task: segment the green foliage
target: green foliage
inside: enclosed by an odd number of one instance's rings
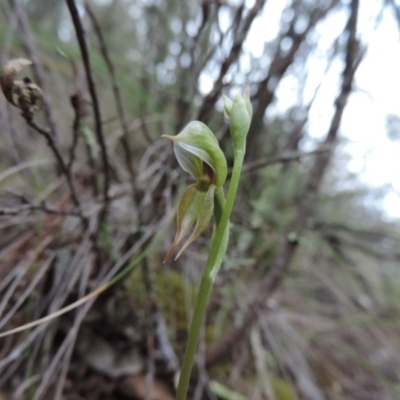
[[[272,381],[272,385],[274,393],[275,399],[276,400],[295,400],[298,398],[297,397],[290,384],[285,380],[281,378],[274,378]]]
[[[163,316],[168,323],[168,327],[172,338],[175,338],[173,342],[179,352],[182,353],[184,349],[185,338],[187,337],[191,307],[193,306],[196,290],[195,286],[191,283],[184,279],[181,273],[171,270],[165,269],[155,274],[154,286],[153,288],[155,297],[158,305]],[[125,283],[129,296],[132,300],[137,310],[149,310],[149,298],[144,285],[143,269],[139,268],[131,273]]]

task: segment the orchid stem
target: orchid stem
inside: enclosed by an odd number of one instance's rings
[[[216,226],[212,237],[210,249],[206,265],[201,280],[197,296],[187,344],[178,385],[176,400],[186,400],[187,392],[191,374],[195,359],[199,339],[207,308],[215,279],[226,253],[229,236],[229,222],[237,191],[244,158],[245,148],[235,151],[233,171],[226,201],[225,201],[222,188],[217,189],[215,195],[215,212]]]

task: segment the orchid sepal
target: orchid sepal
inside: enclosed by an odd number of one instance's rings
[[[174,151],[180,166],[198,181],[204,177],[204,168],[203,163],[207,164],[212,170],[212,183],[219,187],[225,183],[227,175],[227,164],[224,154],[220,148],[217,140],[211,130],[203,123],[199,121],[191,121],[177,136],[162,135],[166,138],[174,142]]]
[[[184,250],[194,241],[199,237],[208,226],[214,211],[214,195],[216,187],[215,185],[211,184],[206,191],[202,190],[198,184],[192,184],[185,192],[178,206],[177,219],[177,230],[174,241],[169,251],[165,257],[163,263],[165,263],[170,257],[184,237],[190,232],[194,224],[196,224],[190,236],[184,243],[175,258],[176,261]]]

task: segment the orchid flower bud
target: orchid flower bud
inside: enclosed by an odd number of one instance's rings
[[[235,97],[230,112],[230,122],[232,141],[233,146],[235,150],[243,150],[244,152],[247,134],[249,130],[253,112],[250,100],[249,92],[249,88],[246,88],[242,97],[240,91]]]
[[[191,234],[182,247],[175,258],[175,261],[181,254],[192,242],[198,238],[208,225],[213,214],[214,208],[214,195],[215,189],[221,187],[225,182],[227,175],[227,165],[225,157],[219,146],[218,142],[211,130],[204,124],[198,121],[192,121],[176,136],[162,135],[173,142],[175,155],[181,167],[195,178],[197,183],[189,187],[184,194],[178,207],[177,220],[177,232],[171,248],[164,260],[165,263],[181,241],[191,230],[195,223],[195,226]]]

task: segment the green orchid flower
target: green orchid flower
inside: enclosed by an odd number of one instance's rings
[[[175,155],[181,167],[196,179],[197,183],[190,186],[184,194],[178,206],[177,221],[177,230],[175,238],[170,250],[163,261],[165,263],[185,236],[189,234],[194,224],[195,226],[190,236],[185,242],[175,258],[175,261],[189,245],[198,238],[208,225],[212,217],[214,209],[214,195],[216,188],[220,188],[225,182],[227,177],[227,165],[225,157],[219,146],[218,142],[211,130],[204,123],[197,121],[191,121],[177,136],[162,135],[173,142]]]
[[[234,161],[230,183],[226,198],[221,187],[225,183],[227,172],[226,161],[212,132],[203,124],[199,122],[191,122],[178,136],[168,138],[173,141],[175,153],[180,164],[187,171],[196,179],[197,183],[188,188],[181,200],[178,209],[178,230],[172,247],[164,261],[165,262],[185,235],[189,232],[195,223],[195,228],[178,255],[204,230],[212,216],[215,202],[215,210],[216,222],[212,237],[206,265],[203,271],[197,295],[186,348],[177,389],[176,400],[186,400],[191,374],[197,351],[198,344],[214,282],[226,254],[229,237],[229,223],[237,192],[246,149],[246,138],[248,134],[252,117],[252,110],[249,89],[246,89],[243,94],[239,92],[234,99],[224,98],[224,111],[225,117],[229,123],[234,154]]]

